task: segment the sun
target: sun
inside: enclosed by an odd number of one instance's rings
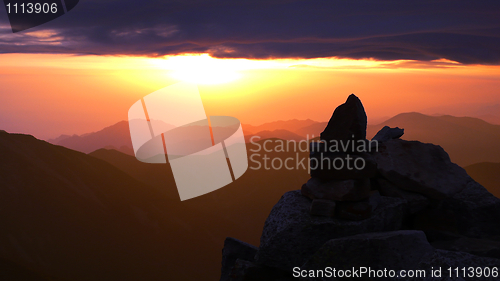
[[[187,82],[199,84],[219,84],[231,82],[241,78],[242,74],[238,72],[245,69],[244,60],[232,59],[218,59],[210,57],[208,54],[201,54],[199,55],[186,55],[166,57],[162,63],[165,69],[171,70],[169,75],[175,79]]]

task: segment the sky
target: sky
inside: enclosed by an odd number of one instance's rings
[[[207,114],[235,116],[244,123],[257,124],[275,120],[308,119],[327,121],[335,108],[352,92],[360,97],[372,123],[402,112],[417,111],[431,113],[461,114],[468,105],[476,111],[500,103],[500,1],[290,1],[284,0],[252,1],[180,1],[82,0],[69,13],[45,24],[13,34],[4,7],[0,7],[0,130],[27,133],[46,139],[63,134],[80,134],[98,130],[127,118],[128,108],[141,97],[178,81],[190,81],[198,84]]]

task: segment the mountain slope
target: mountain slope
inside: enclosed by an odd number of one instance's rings
[[[269,130],[261,131],[260,131],[254,134],[249,135],[245,135],[245,141],[250,143],[253,137],[253,142],[257,141],[272,138],[276,138],[286,140],[291,140],[298,141],[306,139],[300,135],[294,133],[287,130],[278,129],[280,130],[267,131]]]
[[[296,133],[301,136],[305,136],[303,137],[309,136],[310,139],[314,137],[319,137],[321,132],[324,130],[328,123],[329,122],[320,122],[313,124],[301,128],[294,133]]]
[[[118,168],[134,178],[156,189],[173,201],[180,201],[175,185],[175,183],[172,172],[168,164],[149,164],[138,161],[135,157],[123,153],[113,149],[99,149],[89,154],[89,155],[107,162]]]
[[[220,230],[217,234],[220,242],[227,236],[237,237],[258,246],[261,231],[265,220],[272,208],[284,192],[298,189],[309,177],[307,166],[308,153],[299,150],[295,151],[291,148],[286,152],[278,152],[274,149],[280,140],[276,139],[267,139],[266,149],[274,151],[269,153],[263,150],[263,140],[247,145],[247,153],[249,160],[249,168],[240,178],[226,186],[205,195],[181,202],[182,205],[199,211],[201,220],[213,223],[224,219],[225,225],[219,226]],[[173,176],[168,165],[142,163],[131,156],[112,150],[101,149],[90,154],[92,156],[107,161],[142,182],[147,183],[169,196],[178,198],[177,192],[175,188]],[[284,168],[277,170],[272,168],[271,161],[276,158],[275,167],[281,162],[288,158],[294,158],[289,163],[294,169],[289,170]],[[297,169],[297,159],[306,166],[304,168],[299,164]],[[218,256],[221,251],[217,251]]]
[[[126,121],[121,121],[113,125],[105,128],[97,132],[89,133],[79,136],[78,135],[68,136],[64,135],[49,141],[54,144],[63,146],[81,152],[88,153],[104,147],[113,148],[117,149],[125,153],[133,154],[128,122]]]
[[[243,124],[242,127],[245,134],[255,134],[258,132],[263,131],[286,130],[292,132],[294,132],[301,128],[317,123],[318,122],[309,119],[303,120],[291,119],[293,120],[282,120],[271,122],[266,123],[256,126],[247,124]]]
[[[500,162],[500,147],[496,144],[500,142],[500,125],[492,125],[480,119],[468,117],[438,116],[430,116],[414,112],[400,114],[378,125],[367,125],[367,137],[371,138],[384,126],[405,128],[403,139],[421,141],[441,145],[449,154],[453,161],[462,166],[480,162]],[[123,121],[95,133],[90,133],[82,136],[62,137],[56,144],[87,153],[94,151],[101,148],[115,149],[130,155],[133,154],[127,121]],[[258,126],[242,125],[244,130],[247,142],[255,135],[259,136],[263,139],[270,138],[277,138],[289,140],[303,140],[307,135],[317,137],[324,129],[328,122],[318,122],[310,120],[291,120],[271,122]]]
[[[176,188],[168,165],[145,164],[138,161],[133,157],[116,151],[103,149],[88,155],[38,140],[31,136],[1,132],[0,137],[0,222],[0,258],[21,268],[27,268],[35,274],[66,280],[218,280],[222,241],[229,235],[243,239],[257,245],[264,222],[271,209],[284,192],[300,188],[309,176],[304,167],[298,170],[255,168],[256,162],[264,163],[264,157],[285,159],[300,156],[304,165],[307,152],[291,151],[286,153],[249,151],[252,161],[248,170],[240,179],[216,191],[187,201],[179,202]],[[117,167],[98,158],[106,159]],[[256,149],[249,144],[249,149]]]
[[[498,162],[500,158],[500,125],[493,125],[477,118],[465,117],[441,116],[435,117],[413,112],[414,113],[402,113],[376,126],[368,126],[367,133],[367,137],[370,138],[380,129],[385,126],[405,128],[405,133],[402,138],[406,140],[417,140],[442,146],[448,153],[452,161],[463,167],[469,165],[480,162]]]
[[[475,180],[485,187],[488,191],[500,199],[500,163],[494,163],[484,162],[482,163],[478,163],[465,167],[465,169],[470,176]]]
[[[177,280],[207,280],[208,276],[218,275],[217,264],[206,258],[212,254],[220,251],[219,247],[211,237],[215,230],[226,223],[221,219],[215,222],[199,220],[200,215],[188,206],[169,199],[163,194],[131,177],[106,162],[84,154],[38,140],[31,136],[0,132],[0,224],[2,228],[0,235],[0,258],[30,269],[44,276],[52,276],[67,280]],[[184,264],[200,270],[185,270]]]
[[[54,139],[48,140],[50,143],[63,146],[80,152],[89,153],[102,148],[110,149],[114,149],[129,155],[134,155],[131,141],[128,123],[127,121],[122,121],[96,132],[89,133],[82,135],[76,135],[70,136],[66,135],[62,135]],[[260,135],[264,138],[274,137],[288,139],[303,139],[293,132],[303,127],[318,123],[310,119],[304,120],[294,120],[279,121],[271,122],[256,126],[244,124],[242,126],[245,136]]]

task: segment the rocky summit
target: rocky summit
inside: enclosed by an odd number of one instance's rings
[[[376,277],[356,272],[360,280],[500,280],[500,201],[466,174],[464,169],[451,162],[447,153],[439,145],[402,140],[404,129],[383,127],[372,140],[366,140],[366,115],[361,101],[351,94],[345,103],[336,108],[331,119],[321,136],[321,142],[310,143],[311,178],[298,190],[285,193],[273,208],[264,225],[259,248],[233,238],[227,238],[224,245],[221,280],[227,281],[246,280],[337,280],[326,268],[342,271],[357,268],[371,268],[377,275],[384,268],[398,275],[403,270],[420,270],[420,277],[406,278],[385,275]],[[472,268],[490,272],[482,276],[462,274],[461,268]],[[431,270],[442,269],[440,278]],[[450,275],[449,268],[460,270]]]
[[[366,139],[367,117],[363,106],[359,98],[352,93],[348,98],[345,103],[336,108],[324,131],[320,135],[321,140],[328,142],[331,140],[348,140],[352,138],[358,140],[362,140]]]

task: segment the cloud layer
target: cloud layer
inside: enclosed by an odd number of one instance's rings
[[[0,11],[0,53],[61,53],[159,56],[184,53],[210,53],[213,57],[228,58],[316,58],[320,57],[371,58],[382,60],[408,59],[429,61],[442,58],[468,64],[500,64],[500,1],[326,1],[309,0],[303,1],[284,0],[220,1],[182,0],[170,1],[149,0],[145,1],[125,0],[82,0],[70,13],[39,27],[15,34],[10,33],[6,12]]]

